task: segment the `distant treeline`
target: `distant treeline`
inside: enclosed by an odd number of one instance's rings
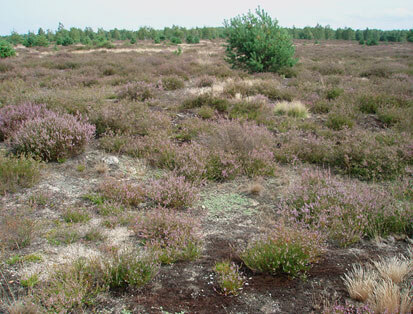
[[[37,33],[30,32],[26,34],[20,34],[13,32],[8,36],[2,37],[13,45],[22,44],[27,47],[40,46],[48,46],[52,44],[67,46],[80,43],[86,45],[90,45],[104,47],[112,47],[112,41],[117,40],[129,41],[133,44],[140,40],[152,40],[156,43],[167,41],[176,44],[184,42],[189,43],[199,43],[200,40],[209,40],[226,37],[226,31],[224,27],[207,27],[186,29],[178,26],[166,27],[160,31],[150,27],[142,27],[135,31],[114,29],[107,32],[100,27],[96,32],[90,27],[83,29],[73,27],[68,30],[64,28],[63,24],[59,23],[57,31],[39,29]],[[328,26],[318,25],[314,27],[294,28],[286,28],[294,39],[325,40],[356,40],[362,43],[370,43],[374,44],[380,41],[387,42],[402,42],[406,41],[413,42],[413,29],[407,30],[393,30],[387,31],[375,29],[355,30],[351,28],[339,28],[335,30]]]

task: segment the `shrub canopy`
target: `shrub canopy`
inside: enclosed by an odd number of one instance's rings
[[[293,57],[295,50],[290,36],[287,31],[279,26],[277,20],[270,17],[265,11],[258,8],[255,15],[250,12],[245,15],[235,17],[224,23],[227,33],[226,60],[235,68],[247,69],[250,72],[279,72],[282,68],[292,67],[297,61]]]

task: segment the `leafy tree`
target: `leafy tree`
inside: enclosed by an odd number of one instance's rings
[[[290,36],[287,31],[279,26],[277,20],[272,18],[263,10],[256,8],[255,15],[250,11],[247,15],[238,16],[224,23],[227,34],[226,59],[233,67],[238,68],[245,69],[251,72],[277,72],[286,67],[292,67],[297,61],[293,57],[295,50]]]

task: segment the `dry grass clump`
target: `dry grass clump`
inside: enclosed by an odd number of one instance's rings
[[[401,283],[409,274],[413,272],[413,260],[410,259],[403,256],[398,257],[396,256],[391,257],[374,262],[374,265],[382,277],[390,280],[397,284]]]
[[[413,297],[409,281],[413,271],[413,260],[410,252],[410,257],[400,256],[396,256],[388,258],[383,258],[364,268],[359,265],[354,265],[351,271],[344,276],[343,279],[351,298],[365,303],[377,313],[394,313],[407,314],[412,313],[413,307]]]
[[[353,265],[352,269],[346,274],[345,274],[343,279],[351,298],[361,302],[365,302],[371,295],[376,284],[377,276],[376,272],[370,268],[365,269],[360,265]]]
[[[254,182],[249,185],[247,190],[248,194],[255,195],[261,195],[265,189],[265,188],[261,183],[257,182]]]
[[[290,102],[286,101],[283,101],[275,104],[274,111],[277,115],[286,115],[291,117],[300,118],[306,118],[310,115],[308,110],[302,102],[298,101],[294,101]]]

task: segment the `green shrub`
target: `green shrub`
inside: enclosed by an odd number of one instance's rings
[[[310,231],[304,228],[296,226],[292,227],[288,227],[283,224],[279,224],[273,231],[268,233],[260,238],[249,243],[247,248],[240,253],[240,257],[247,267],[256,272],[265,273],[274,275],[282,273],[294,277],[302,275],[310,269],[310,263],[316,261],[317,257],[323,252],[324,248],[319,233],[314,231]]]
[[[142,256],[142,254],[136,251],[128,250],[114,255],[113,260],[107,260],[105,263],[105,283],[112,289],[132,287],[137,288],[141,287],[154,278],[158,271],[159,265],[149,256]]]
[[[171,43],[176,44],[181,44],[182,42],[182,40],[178,37],[171,37],[170,39]]]
[[[198,115],[203,119],[209,119],[213,117],[215,113],[214,110],[214,109],[207,105],[203,105],[205,106],[200,107],[198,111]]]
[[[327,122],[326,123],[327,127],[328,127],[334,130],[341,130],[344,128],[352,128],[354,123],[352,119],[346,116],[339,113],[330,113],[328,116]]]
[[[12,45],[6,41],[0,39],[0,58],[5,58],[13,56],[16,54],[14,49]]]
[[[177,76],[169,76],[167,77],[163,77],[161,81],[162,81],[162,85],[165,90],[170,91],[184,88],[185,85],[183,80]]]
[[[378,41],[375,39],[370,39],[366,41],[366,45],[369,46],[373,46],[378,45]]]
[[[229,102],[228,100],[223,98],[219,98],[207,93],[199,95],[193,98],[187,99],[183,102],[183,108],[186,109],[199,108],[203,106],[208,106],[220,112],[226,112],[229,106]]]
[[[339,97],[344,91],[343,89],[339,88],[336,87],[331,89],[326,92],[326,99],[331,100],[333,100]]]
[[[295,50],[290,37],[286,30],[282,29],[278,24],[277,20],[272,18],[263,10],[257,8],[254,14],[250,12],[246,15],[238,16],[229,21],[225,21],[225,29],[227,33],[226,59],[233,67],[238,68],[245,69],[251,72],[277,72],[286,67],[291,67],[297,62],[293,57]]]
[[[221,290],[224,295],[238,295],[240,290],[241,290],[244,283],[244,278],[239,272],[239,267],[233,263],[230,263],[229,261],[220,262],[215,264],[214,271],[217,275],[217,280]]]
[[[40,178],[42,164],[30,157],[21,156],[19,157],[8,157],[4,156],[4,154],[0,152],[0,195],[4,194],[8,192],[13,192],[19,187],[30,187],[34,185]]]
[[[403,115],[407,113],[403,112],[405,111],[401,112],[395,108],[382,108],[378,113],[378,119],[387,127],[391,127],[398,123],[402,120]]]
[[[331,104],[324,100],[325,101],[319,101],[314,104],[310,109],[311,112],[317,114],[325,114],[330,112],[331,108]]]
[[[63,220],[67,223],[73,223],[86,222],[90,220],[90,217],[88,213],[83,210],[79,210],[69,209],[63,213]]]
[[[362,95],[364,96],[359,97],[357,101],[358,103],[359,110],[364,113],[369,114],[376,114],[378,110],[379,106],[379,101],[374,97],[366,95]]]

